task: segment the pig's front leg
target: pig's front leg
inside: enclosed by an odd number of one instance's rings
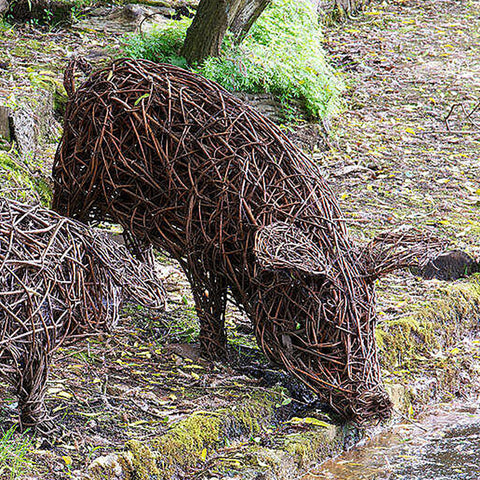
[[[200,324],[200,344],[203,356],[212,359],[224,359],[226,356],[226,346],[227,340],[224,326],[225,318],[225,311],[227,299],[227,286],[224,280],[218,277],[210,278],[205,276],[201,279],[190,276],[193,296],[195,301],[196,309]]]
[[[34,351],[29,353],[17,377],[17,393],[19,400],[20,426],[22,431],[29,429],[35,430],[44,435],[50,434],[53,429],[53,424],[48,415],[48,411],[45,405],[45,395],[46,383],[48,376],[48,369],[50,361],[50,355],[39,347]]]

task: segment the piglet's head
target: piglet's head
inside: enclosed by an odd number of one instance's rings
[[[259,286],[256,300],[256,334],[258,342],[270,359],[284,366],[287,370],[317,393],[320,399],[328,403],[342,416],[360,422],[376,420],[387,417],[391,410],[391,403],[381,383],[375,339],[375,303],[372,283],[365,275],[365,271],[360,259],[352,254],[353,250],[340,247],[333,249],[323,249],[316,233],[285,222],[276,222],[260,229],[256,234],[255,253],[257,263],[256,280]]]
[[[132,256],[125,246],[121,245],[104,232],[98,231],[94,231],[92,238],[92,252],[94,252],[94,260],[97,264],[106,266],[116,285],[121,288],[123,298],[128,301],[134,301],[136,304],[148,309],[159,312],[165,310],[166,300],[166,293],[161,279],[157,273],[152,259],[150,259],[148,255],[150,251],[145,250],[144,255],[140,255],[140,260]]]

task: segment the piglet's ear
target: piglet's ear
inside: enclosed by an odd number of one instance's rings
[[[296,226],[283,222],[275,222],[258,230],[255,237],[255,244],[254,249],[257,261],[261,267],[267,270],[271,270],[286,269],[294,271],[298,271],[310,275],[328,276],[331,269],[321,249],[315,244]]]

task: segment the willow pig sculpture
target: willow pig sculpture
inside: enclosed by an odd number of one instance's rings
[[[350,241],[337,203],[314,163],[290,142],[277,126],[242,103],[218,85],[195,74],[173,66],[123,59],[92,75],[75,91],[71,88],[66,112],[63,138],[57,152],[53,170],[55,185],[53,205],[57,212],[87,221],[93,219],[118,222],[141,243],[164,249],[180,262],[190,282],[201,327],[200,342],[205,354],[214,358],[224,356],[226,347],[224,317],[227,297],[232,299],[253,322],[257,342],[268,357],[296,376],[345,417],[359,421],[387,417],[392,406],[381,384],[374,334],[375,324],[373,277]]]
[[[57,348],[81,336],[107,331],[115,325],[122,300],[129,298],[147,307],[161,310],[164,306],[165,296],[161,281],[150,267],[135,260],[124,247],[120,246],[106,235],[38,206],[31,206],[5,199],[0,199],[0,373],[14,388],[19,400],[20,424],[22,428],[34,428],[42,433],[48,433],[52,425],[44,400],[49,364],[53,353]]]

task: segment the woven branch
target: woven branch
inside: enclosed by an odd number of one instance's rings
[[[381,383],[375,340],[375,302],[370,269],[350,240],[334,195],[321,176],[316,165],[291,143],[276,125],[246,106],[218,85],[195,74],[170,65],[123,59],[90,76],[71,97],[67,106],[63,139],[56,155],[53,173],[55,181],[54,208],[64,214],[85,220],[94,219],[118,222],[142,244],[150,244],[170,252],[181,264],[190,282],[201,327],[200,340],[204,352],[215,359],[225,353],[226,338],[223,326],[227,296],[239,305],[253,322],[258,343],[269,358],[281,365],[306,384],[344,416],[361,421],[382,418],[389,414],[391,405]]]
[[[440,254],[446,250],[448,243],[436,237],[432,234],[428,235],[414,228],[405,231],[387,232],[378,235],[362,249],[361,254],[362,260],[371,279],[375,279],[400,269],[412,267],[423,267]]]
[[[165,295],[161,282],[150,267],[133,259],[126,249],[112,240],[105,234],[93,230],[39,206],[31,206],[0,198],[0,373],[13,384],[19,397],[20,422],[22,427],[35,427],[46,433],[49,417],[44,403],[45,385],[48,375],[48,366],[53,352],[62,344],[89,333],[107,331],[115,324],[122,300],[130,297],[144,306],[155,309],[164,309]]]
[[[263,269],[270,270],[274,270],[280,268],[294,270],[311,275],[322,275],[327,277],[331,269],[330,269],[322,252],[305,234],[293,225],[283,222],[276,222],[260,229],[256,234],[254,251],[258,262]]]

